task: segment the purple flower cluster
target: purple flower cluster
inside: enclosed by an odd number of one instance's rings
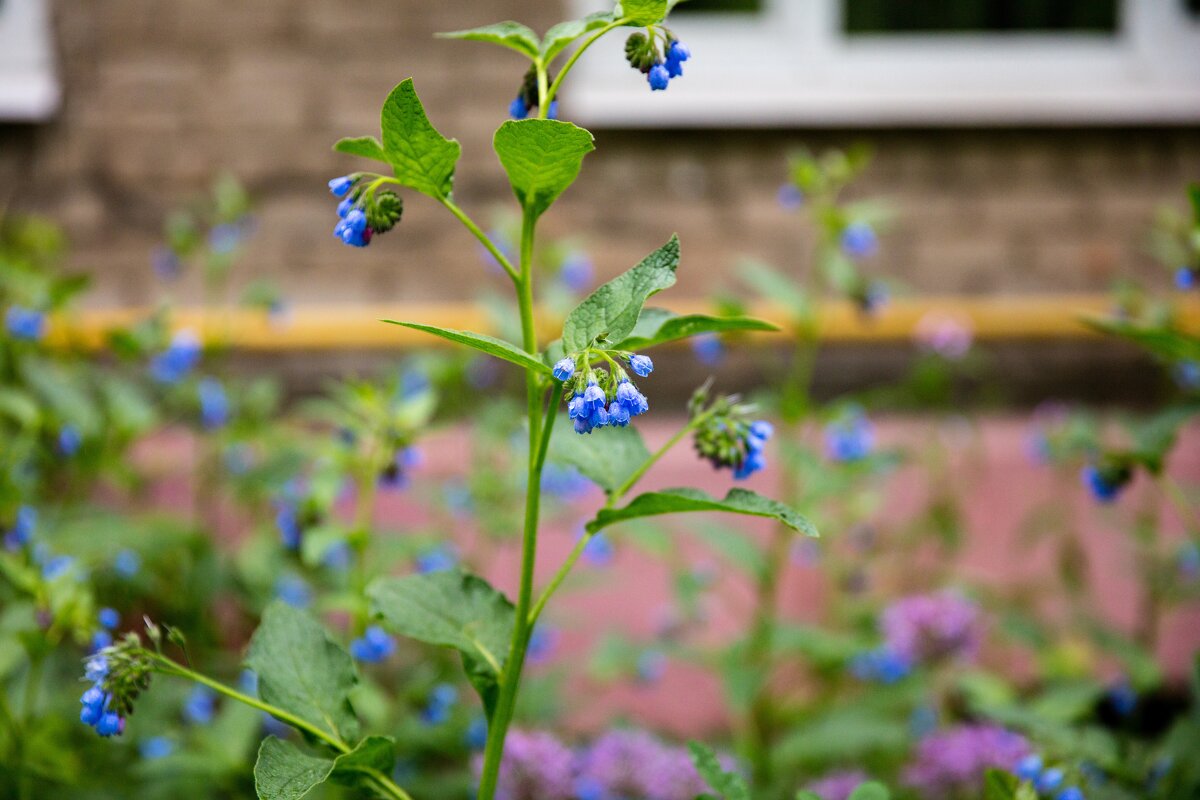
[[[870,779],[862,770],[841,770],[828,773],[820,778],[809,783],[804,789],[817,795],[823,800],[846,800],[857,787]]]
[[[496,797],[501,800],[690,800],[710,790],[694,768],[691,757],[686,749],[664,743],[648,732],[637,730],[615,730],[602,735],[589,746],[573,751],[550,733],[514,730],[508,735]],[[482,762],[478,757],[475,763],[477,771]]]
[[[904,783],[920,792],[922,797],[933,798],[968,796],[978,792],[987,769],[994,768],[1012,771],[1031,750],[1023,737],[996,725],[986,724],[970,724],[950,728],[922,739],[918,744],[915,758],[904,772]]]
[[[497,800],[574,800],[575,755],[572,750],[551,734],[544,732],[530,732],[514,729],[509,732],[505,741],[504,757],[500,767],[496,795]],[[477,773],[482,768],[482,756],[477,756],[474,762]]]
[[[887,650],[909,663],[932,662],[943,659],[971,659],[976,655],[981,641],[982,625],[978,605],[952,590],[929,594],[909,596],[896,601],[884,611],[880,622]]]

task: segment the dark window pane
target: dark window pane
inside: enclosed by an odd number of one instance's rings
[[[704,13],[756,13],[763,10],[764,0],[686,0],[677,5],[671,14]]]
[[[843,28],[849,34],[870,33],[984,32],[989,33],[1020,32],[1067,32],[1114,33],[1118,30],[1119,0],[843,0]]]

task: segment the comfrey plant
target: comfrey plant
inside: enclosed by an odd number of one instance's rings
[[[556,25],[541,38],[522,24],[506,22],[448,35],[502,45],[529,59],[535,80],[537,117],[504,122],[495,133],[494,147],[521,209],[521,236],[515,259],[509,256],[457,205],[452,192],[461,145],[437,132],[427,117],[410,78],[389,94],[381,113],[382,137],[342,139],[335,150],[383,163],[387,172],[354,172],[329,184],[340,203],[335,234],[348,245],[365,246],[399,221],[401,201],[393,186],[417,191],[445,207],[492,256],[512,282],[521,329],[520,345],[479,333],[408,322],[396,322],[511,363],[525,372],[528,460],[520,571],[515,603],[478,577],[455,569],[376,579],[365,588],[370,614],[386,632],[457,650],[467,677],[481,699],[487,726],[477,798],[495,798],[505,745],[535,627],[546,605],[599,531],[621,521],[681,512],[720,511],[774,519],[792,531],[816,534],[806,520],[786,506],[749,491],[733,489],[722,500],[693,489],[668,489],[627,497],[643,475],[686,434],[731,411],[726,403],[699,412],[658,451],[651,453],[628,422],[650,405],[628,375],[649,376],[654,365],[643,352],[657,344],[720,331],[775,329],[771,324],[743,317],[683,316],[644,306],[649,297],[674,284],[681,248],[674,237],[631,269],[598,288],[565,316],[559,336],[548,344],[538,331],[532,263],[538,220],[575,179],[594,146],[592,134],[570,122],[548,119],[560,87],[579,57],[602,35],[621,27],[641,28],[655,56],[647,74],[653,88],[662,82],[654,67],[677,73],[687,53],[663,26],[668,0],[626,0],[616,10]],[[392,776],[397,754],[392,738],[363,734],[350,697],[359,677],[350,655],[314,618],[285,604],[268,606],[245,663],[257,676],[257,698],[213,680],[131,639],[101,652],[109,669],[99,688],[111,698],[103,706],[122,716],[133,709],[127,686],[141,687],[143,670],[187,678],[256,708],[304,734],[308,747],[273,736],[264,740],[254,772],[260,798],[298,797],[325,781],[353,784],[383,797],[410,797]],[[549,582],[535,595],[534,574],[537,557],[543,469],[551,452],[605,490],[607,500]],[[759,466],[764,430],[746,432],[739,467],[751,460]],[[575,429],[594,436],[554,435],[564,397]],[[553,76],[550,67],[574,44],[578,45]]]

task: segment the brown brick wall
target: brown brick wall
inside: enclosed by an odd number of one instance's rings
[[[335,214],[323,182],[352,164],[328,149],[339,136],[377,132],[377,108],[391,85],[412,74],[436,126],[465,145],[456,190],[460,203],[480,219],[508,196],[489,141],[521,76],[520,58],[484,45],[434,40],[432,33],[512,16],[542,30],[558,16],[556,4],[519,0],[484,0],[470,4],[405,0],[106,0],[102,3],[60,2],[56,6],[57,32],[67,104],[54,124],[42,127],[0,126],[0,203],[54,215],[73,239],[73,266],[96,272],[98,304],[140,303],[155,295],[147,259],[166,212],[202,190],[217,170],[231,169],[258,199],[259,232],[249,253],[247,273],[282,280],[295,303],[469,298],[481,272],[474,244],[450,217],[420,196],[410,197],[402,226],[364,252],[348,250],[330,236]],[[816,148],[867,138],[880,154],[859,192],[889,198],[900,212],[875,267],[920,290],[962,292],[1097,290],[1126,267],[1150,268],[1140,252],[1145,228],[1159,203],[1178,202],[1184,180],[1200,178],[1200,132],[1189,128],[1130,129],[637,132],[602,130],[581,178],[544,222],[550,234],[584,229],[603,276],[625,268],[677,230],[686,248],[681,293],[698,295],[729,279],[731,264],[745,254],[784,264],[798,252],[796,224],[774,205],[787,150],[801,142]]]

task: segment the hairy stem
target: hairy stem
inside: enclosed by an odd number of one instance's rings
[[[582,555],[588,544],[600,530],[591,531],[585,530],[584,534],[575,545],[569,555],[543,590],[529,614],[529,623],[531,627],[536,623],[549,599],[562,584]],[[672,437],[657,451],[644,461],[625,483],[610,494],[604,509],[612,509],[620,500],[657,461],[707,418],[711,412],[705,412],[692,420]]]
[[[532,600],[541,488],[541,474],[558,400],[561,396],[561,383],[553,393],[554,404],[546,411],[546,420],[542,421],[544,389],[538,375],[530,371],[526,375],[529,442],[527,490],[522,545],[522,561],[515,620],[508,658],[501,678],[498,697],[490,721],[477,800],[494,800],[506,735],[513,714],[526,652],[532,628],[529,617]],[[535,355],[538,349],[533,299],[532,255],[537,216],[527,209],[523,216],[519,277],[517,291],[524,350]]]
[[[520,275],[508,258],[465,212],[454,203],[449,197],[441,198],[441,203],[467,228],[501,266],[516,285],[521,281]]]
[[[614,29],[628,24],[628,19],[622,18],[606,25],[587,39],[576,49],[565,63],[548,90],[544,95],[545,102],[539,109],[539,113],[544,119],[549,103],[554,100],[563,81],[580,57],[590,46],[607,33]]]

